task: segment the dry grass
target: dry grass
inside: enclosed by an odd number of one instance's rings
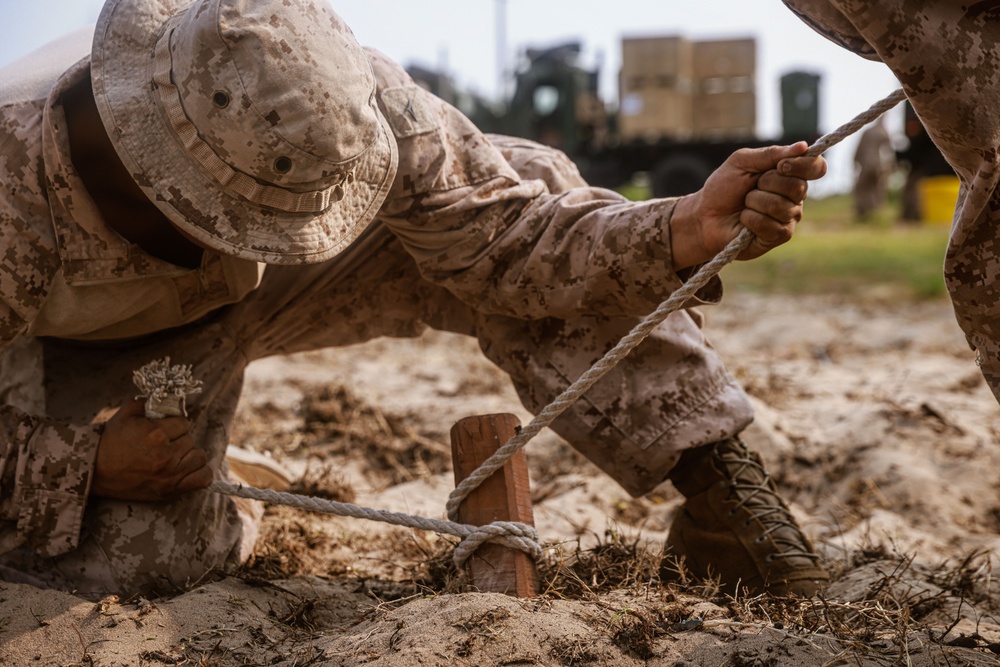
[[[366,471],[386,485],[393,485],[450,470],[451,462],[450,447],[418,434],[406,424],[414,422],[406,415],[389,415],[357,398],[344,387],[313,387],[304,390],[305,399],[301,404],[300,414],[303,421],[301,447],[307,448],[309,456],[325,459],[335,459],[350,456],[352,460],[362,460],[367,467]]]
[[[828,657],[825,664],[908,665],[914,656],[923,656],[925,664],[970,665],[998,664],[1000,596],[993,581],[989,554],[974,553],[958,560],[929,565],[917,563],[914,556],[888,552],[883,548],[861,548],[828,565],[836,581],[853,583],[849,594],[805,599],[765,595],[732,597],[721,594],[717,582],[692,580],[681,563],[671,563],[661,572],[663,553],[636,535],[628,538],[614,526],[591,548],[582,548],[579,541],[549,547],[539,564],[542,600],[581,600],[593,605],[589,623],[608,644],[595,645],[592,637],[563,637],[553,640],[550,658],[562,665],[600,664],[609,650],[617,650],[640,661],[656,656],[656,641],[681,633],[708,632],[730,636],[767,633],[805,643]],[[444,448],[404,428],[405,417],[391,417],[357,399],[343,388],[307,390],[295,442],[323,452],[297,489],[302,492],[350,502],[354,492],[334,474],[342,457],[361,458],[387,485],[449,468],[450,458]],[[323,529],[322,520],[281,506],[268,509],[254,557],[238,575],[256,583],[305,575],[350,577],[357,574],[347,559],[353,545]],[[452,562],[454,538],[432,539],[402,539],[381,546],[393,555],[400,577],[362,578],[360,582],[385,611],[414,597],[471,591],[468,578]],[[471,655],[478,646],[490,642],[502,618],[469,619],[466,639],[455,650]],[[285,614],[289,626],[309,628],[308,603]],[[742,664],[738,651],[731,656],[732,665]],[[992,628],[979,635],[980,622]],[[372,543],[354,545],[371,551]]]

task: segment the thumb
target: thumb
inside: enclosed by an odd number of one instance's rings
[[[733,166],[751,173],[762,173],[777,168],[778,163],[784,159],[804,155],[808,149],[808,143],[801,141],[794,144],[783,146],[770,146],[759,148],[742,149],[735,152],[732,157]]]
[[[121,404],[120,413],[124,415],[138,415],[145,416],[145,401],[142,399],[131,399]]]

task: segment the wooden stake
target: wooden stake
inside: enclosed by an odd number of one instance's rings
[[[459,507],[459,522],[472,525],[483,525],[496,521],[515,521],[534,526],[526,458],[522,449],[468,496]],[[536,564],[530,555],[492,542],[480,546],[467,563],[473,584],[479,591],[504,593],[523,598],[537,596],[538,578]],[[465,479],[514,435],[520,424],[515,415],[504,413],[469,417],[456,422],[451,431],[452,455],[456,485]]]

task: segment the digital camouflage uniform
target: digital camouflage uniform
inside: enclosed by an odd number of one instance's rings
[[[959,2],[955,0],[785,0],[786,4],[819,33],[859,55],[886,63],[899,79],[913,107],[935,143],[960,177],[961,187],[944,264],[945,279],[959,323],[995,396],[1000,400],[1000,200],[998,158],[1000,138],[1000,8],[994,2]]]
[[[87,38],[71,40],[45,54],[44,65],[30,58],[7,72],[0,116],[0,180],[6,184],[0,199],[0,398],[0,577],[73,590],[88,596],[182,585],[249,556],[260,511],[227,496],[198,491],[171,503],[151,504],[88,498],[99,434],[94,415],[135,395],[131,372],[150,361],[170,355],[172,363],[190,364],[205,390],[191,399],[193,433],[222,477],[231,423],[247,363],[263,357],[364,341],[379,336],[417,336],[428,326],[477,336],[486,355],[510,374],[527,409],[538,411],[682,283],[672,270],[667,231],[674,200],[630,203],[611,191],[587,187],[563,154],[526,142],[482,135],[459,113],[415,85],[402,69],[374,51],[367,51],[377,80],[379,107],[395,134],[399,166],[375,221],[343,251],[323,263],[267,266],[206,251],[201,267],[190,271],[159,260],[130,245],[104,224],[70,161],[59,93],[88,73]],[[632,494],[644,494],[665,479],[681,451],[738,433],[752,418],[751,405],[705,339],[693,314],[679,311],[552,426]],[[720,298],[717,279],[699,294],[708,302]]]

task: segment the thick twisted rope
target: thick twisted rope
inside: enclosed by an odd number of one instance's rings
[[[653,331],[667,316],[683,307],[686,302],[726,265],[733,261],[753,241],[753,234],[744,228],[737,237],[711,261],[705,264],[682,286],[641,322],[601,359],[537,414],[534,419],[457,486],[450,495],[446,506],[448,518],[456,519],[459,506],[468,495],[544,428],[548,426]],[[809,156],[818,156],[886,112],[906,97],[901,88],[875,104],[852,120],[816,141],[805,153]]]
[[[455,549],[453,558],[459,569],[482,543],[490,541],[521,550],[535,558],[541,555],[538,534],[534,527],[518,522],[497,521],[481,526],[476,526],[371,508],[319,498],[234,484],[217,479],[207,488],[218,493],[285,505],[311,511],[382,522],[396,525],[449,534],[464,538]]]
[[[454,553],[455,563],[460,569],[481,544],[491,541],[521,550],[536,558],[541,554],[537,531],[524,523],[498,521],[482,526],[462,524],[456,521],[459,506],[465,498],[544,428],[550,424],[643,340],[669,315],[682,307],[702,287],[751,244],[754,235],[745,228],[720,254],[700,268],[692,277],[640,323],[590,369],[538,413],[539,414],[452,491],[446,506],[450,522],[312,497],[239,485],[216,479],[209,487],[210,491],[314,511],[393,524],[454,535],[463,538]],[[886,112],[906,97],[899,89],[850,121],[822,137],[809,148],[805,155],[818,156]]]

